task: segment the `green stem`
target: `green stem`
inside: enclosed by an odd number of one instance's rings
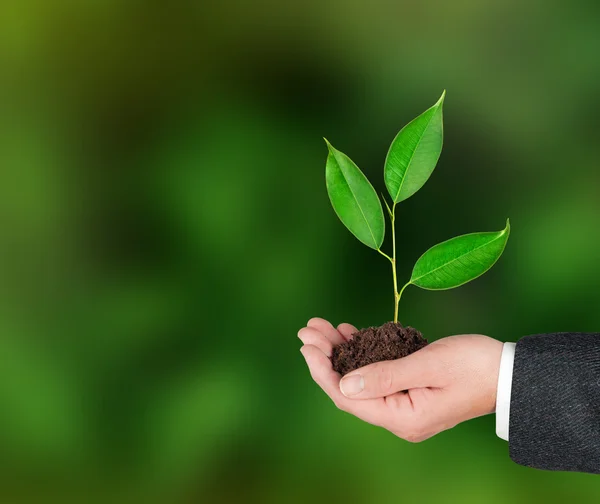
[[[411,286],[411,282],[409,281],[404,285],[398,294],[396,294],[396,301],[395,310],[396,318],[395,322],[397,322],[398,305],[404,291],[410,284]]]
[[[392,245],[392,270],[393,276],[394,298],[395,302],[394,305],[394,322],[396,323],[398,320],[398,310],[399,298],[397,277],[396,260],[396,245],[395,222],[395,213],[396,203],[394,203],[392,209],[391,217],[392,237],[393,244]]]
[[[402,287],[402,289],[398,292],[398,287],[396,263],[396,245],[395,222],[395,211],[396,205],[394,202],[390,215],[392,231],[392,258],[379,249],[376,250],[391,262],[393,278],[394,298],[394,323],[398,323],[398,306],[403,292],[408,285],[410,285],[410,281]]]
[[[386,258],[391,262],[393,262],[393,259],[382,251],[381,249],[376,249],[380,254]]]

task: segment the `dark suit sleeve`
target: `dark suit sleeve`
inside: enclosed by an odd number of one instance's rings
[[[540,469],[600,473],[600,334],[566,333],[527,336],[516,344],[511,397],[509,427],[509,447],[511,459],[520,464]]]

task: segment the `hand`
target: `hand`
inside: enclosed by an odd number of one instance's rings
[[[383,427],[399,437],[411,442],[420,442],[461,422],[495,411],[496,393],[500,361],[503,346],[501,342],[483,335],[462,335],[443,338],[404,358],[372,364],[356,370],[342,377],[333,370],[330,358],[333,347],[351,338],[356,329],[349,324],[342,324],[336,328],[323,319],[314,318],[297,334],[304,344],[301,350],[310,370],[312,377],[333,401],[337,407],[369,423]]]

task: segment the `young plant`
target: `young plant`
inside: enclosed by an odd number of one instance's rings
[[[326,164],[326,186],[333,208],[342,222],[361,242],[377,251],[391,262],[394,293],[394,322],[398,322],[398,306],[403,292],[410,284],[428,290],[445,290],[460,286],[480,276],[492,267],[502,254],[510,234],[510,224],[508,220],[504,229],[497,232],[485,232],[462,235],[437,244],[425,252],[417,261],[408,282],[399,291],[397,273],[395,220],[397,204],[411,197],[426,183],[433,171],[441,153],[443,141],[443,107],[445,90],[437,103],[402,128],[392,142],[385,161],[384,180],[392,201],[390,206],[382,195],[391,222],[392,244],[392,256],[381,251],[385,233],[385,220],[381,203],[376,192],[366,177],[350,158],[336,149],[325,139],[329,151]]]

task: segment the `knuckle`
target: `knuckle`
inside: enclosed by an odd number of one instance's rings
[[[333,402],[335,407],[339,410],[340,410],[344,411],[343,402],[338,399],[332,399]]]
[[[343,409],[341,399],[334,394],[333,394],[329,396],[329,397],[333,403],[333,404],[336,408],[340,410]]]
[[[386,395],[395,392],[393,389],[394,378],[393,371],[390,366],[383,365],[379,367],[378,374],[378,383],[380,391]]]
[[[410,428],[405,431],[403,436],[402,436],[405,441],[412,443],[417,443],[423,440],[424,435],[424,431],[422,429],[416,428]]]
[[[386,396],[384,399],[387,407],[394,411],[398,411],[399,410],[403,407],[404,403],[403,396],[400,394],[391,394],[393,395]]]
[[[426,432],[423,426],[419,423],[415,421],[412,421],[408,423],[404,423],[397,428],[397,435],[401,438],[407,441],[412,443],[416,443],[422,441],[425,437]]]
[[[412,435],[405,438],[405,439],[407,442],[415,444],[421,442],[422,440],[422,438],[418,436],[414,435]]]

